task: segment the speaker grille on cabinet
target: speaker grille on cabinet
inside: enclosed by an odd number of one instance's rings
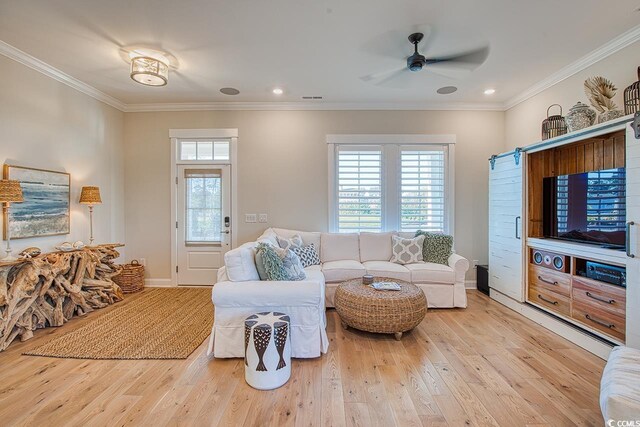
[[[533,256],[533,260],[536,265],[540,265],[542,263],[543,259],[543,255],[538,251],[534,251]]]
[[[553,263],[554,267],[558,270],[562,270],[564,266],[564,262],[563,258],[559,256],[555,256],[553,259]]]
[[[531,248],[531,262],[536,265],[538,265],[554,270],[564,272],[568,272],[569,262],[568,263],[569,257],[568,256],[545,251]]]

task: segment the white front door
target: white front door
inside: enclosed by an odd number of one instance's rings
[[[224,265],[224,253],[230,248],[231,238],[231,198],[230,165],[177,165],[177,172],[177,272],[177,285],[211,285],[215,283],[218,269]]]
[[[507,155],[496,159],[489,173],[489,283],[490,287],[520,302],[524,301],[523,259],[524,235],[525,228],[523,224],[523,175],[525,156]]]

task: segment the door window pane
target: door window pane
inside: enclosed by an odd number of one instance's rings
[[[180,156],[181,160],[197,160],[197,142],[190,142],[182,141],[181,144],[181,152]]]
[[[217,160],[229,160],[230,156],[229,153],[229,141],[214,141],[213,151],[214,159]]]
[[[213,160],[213,141],[199,141],[197,144],[197,160]]]
[[[185,238],[186,242],[222,242],[222,184],[220,171],[214,170],[186,170],[185,175],[185,189],[186,201],[185,205],[186,211]]]

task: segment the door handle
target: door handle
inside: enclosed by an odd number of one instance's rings
[[[626,255],[631,258],[635,258],[635,253],[634,255],[631,251],[631,226],[635,225],[635,221],[631,221],[626,223]]]
[[[521,218],[521,216],[517,216],[515,219],[515,238],[517,239],[521,239],[520,235],[519,234],[519,225]]]
[[[546,298],[544,297],[540,294],[538,294],[538,298],[541,300],[554,305],[558,305],[559,304],[558,301],[554,301]]]
[[[588,314],[585,314],[585,318],[595,323],[610,329],[615,328],[615,324],[613,324],[607,323],[603,321],[593,317]]]
[[[543,277],[539,275],[538,274],[538,279],[543,282],[549,284],[558,286],[560,284],[556,281],[550,280]]]
[[[586,294],[586,296],[598,301],[603,302],[609,304],[614,304],[616,300],[603,298],[596,296],[587,291]]]

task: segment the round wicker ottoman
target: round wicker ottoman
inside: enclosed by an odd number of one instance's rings
[[[403,333],[412,329],[424,319],[427,309],[427,302],[424,292],[413,284],[398,280],[380,277],[376,277],[373,281],[392,281],[401,285],[402,289],[398,291],[380,291],[362,283],[362,279],[355,279],[343,282],[337,287],[334,300],[334,305],[341,319],[343,327],[351,327],[364,331],[378,333],[393,333],[396,339],[400,340]]]

